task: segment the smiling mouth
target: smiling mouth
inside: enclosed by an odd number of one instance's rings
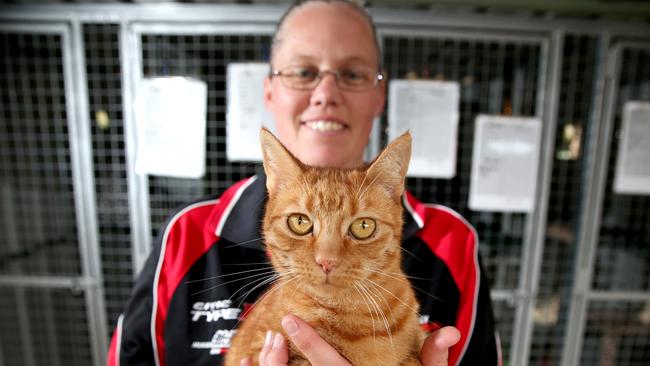
[[[319,132],[336,132],[342,130],[347,127],[344,124],[339,122],[326,120],[316,120],[312,121],[307,121],[302,123],[307,127],[312,130]]]

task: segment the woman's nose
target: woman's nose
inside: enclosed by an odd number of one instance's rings
[[[330,72],[326,72],[321,74],[319,82],[312,92],[311,101],[313,105],[338,105],[341,101],[341,92],[337,80],[336,74]]]

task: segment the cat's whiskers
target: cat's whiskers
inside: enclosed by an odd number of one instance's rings
[[[260,286],[274,281],[278,279],[277,274],[273,273],[267,277],[256,279],[244,285],[232,294],[229,298],[229,300],[233,300],[234,296],[241,292],[243,293],[241,295],[234,299],[234,302],[238,303],[239,307],[243,302],[254,290]],[[250,287],[251,288],[244,293],[242,291]]]
[[[379,305],[374,299],[367,286],[366,286],[361,283],[359,283],[359,284],[363,290],[374,309],[377,316],[377,324],[382,324],[383,312],[379,306]],[[387,333],[390,337],[390,330],[389,329]],[[373,327],[375,323],[373,321]],[[385,327],[385,322],[384,325]]]
[[[396,324],[394,316],[392,312],[392,308],[385,298],[377,288],[373,287],[372,287],[367,288],[373,293],[384,302],[384,304],[391,314],[391,317],[393,320],[392,324]]]
[[[238,243],[234,243],[226,246],[223,247],[225,248],[231,248],[235,247],[249,243],[262,240],[262,237],[258,237],[250,240],[244,241]]]
[[[248,270],[230,273],[225,274],[216,276],[207,277],[200,279],[185,281],[185,284],[189,284],[193,283],[200,282],[222,278],[232,276],[239,276],[239,275],[252,272],[267,271],[271,269],[271,267],[267,266],[268,267]]]
[[[371,318],[371,322],[373,329],[373,341],[376,341],[376,331],[375,322],[372,309],[371,308],[368,301],[363,293],[360,288],[360,284],[359,284],[355,282],[354,286],[357,291],[362,299],[368,310]]]
[[[240,292],[251,286],[254,286],[236,298],[234,301],[239,303],[240,306],[244,299],[250,295],[253,291],[261,285],[277,280],[280,276],[275,272],[271,272],[268,277],[260,278],[253,280],[246,284],[242,286],[229,297],[230,301]]]
[[[389,304],[385,297],[385,296],[382,295],[380,291],[375,288],[369,287],[368,289],[384,302],[385,307],[389,310],[392,321],[391,325],[396,325],[396,323],[394,315],[392,311],[392,307]],[[387,330],[391,344],[391,345],[392,346],[394,351],[394,345],[392,340],[392,336],[391,332],[392,326],[389,326],[385,313],[381,312],[384,314],[384,322],[387,328]]]
[[[375,273],[389,277],[402,282],[406,283],[413,288],[418,290],[424,294],[427,295],[433,299],[437,300],[441,300],[441,298],[434,295],[426,291],[421,288],[414,285],[409,281],[405,281],[404,279],[394,276],[391,276],[389,273],[401,274],[398,272],[386,272],[375,270],[368,268],[365,270]],[[419,277],[403,275],[405,278],[425,280],[429,280],[430,279]]]
[[[430,278],[420,277],[408,275],[404,273],[400,272],[393,272],[379,271],[377,272],[383,274],[387,275],[392,274],[399,275],[401,274],[404,278],[413,279],[430,281]]]
[[[414,258],[420,262],[424,263],[424,261],[420,258],[418,257],[413,253],[404,248],[400,245],[400,249],[410,255]]]
[[[275,287],[270,287],[272,288],[261,295],[250,307],[252,310],[260,302],[265,298],[271,294],[284,286],[288,283],[296,279],[298,277],[293,277],[288,280],[283,282],[279,285]],[[239,324],[243,319],[240,317],[230,330],[238,328]],[[279,278],[283,276],[274,276],[270,279],[273,284],[277,283]],[[247,294],[244,298],[254,290],[254,287],[251,291],[247,292]],[[261,285],[263,285],[266,283],[262,283],[257,285],[256,288]],[[265,282],[270,280],[268,278]],[[238,305],[241,306],[241,304]]]
[[[256,262],[238,263],[225,263],[221,265],[224,266],[243,266],[262,265],[267,265],[267,267],[270,267],[270,263],[267,261],[263,261],[265,262]]]
[[[403,278],[396,276],[390,275],[391,272],[387,272],[365,267],[367,268],[364,268],[366,271],[382,275],[396,280],[404,283],[411,284]],[[394,272],[397,274],[399,274],[400,273]]]
[[[391,344],[391,348],[395,349],[394,346],[392,336],[391,328],[388,323],[387,319],[384,312],[376,301],[369,288],[367,288],[362,282],[358,282],[362,289],[363,288],[369,299],[377,311],[378,315],[378,318],[381,317],[387,333]]]
[[[256,277],[265,276],[274,273],[272,270],[267,272],[261,273],[259,273],[241,278],[238,278],[234,280],[224,282],[219,284],[197,292],[192,293],[191,296],[194,296],[205,292],[210,291],[225,285],[243,280]]]
[[[259,282],[252,288],[245,293],[239,296],[234,302],[241,302],[245,299],[254,291],[258,288],[265,285],[271,285],[279,281],[284,278],[289,277],[296,271],[292,270],[287,270],[289,271],[277,272],[272,272],[268,278],[264,278],[255,280],[250,284],[244,286],[231,295],[230,299],[231,298],[247,286],[256,283],[254,282]]]
[[[269,296],[283,287],[288,285],[291,282],[299,278],[297,277],[299,276],[294,276],[283,282],[277,281],[280,277],[274,278],[275,282],[273,284],[280,282],[277,286],[272,286],[270,290],[265,292],[265,293],[256,300],[251,306],[253,308],[260,302],[265,298]]]
[[[381,285],[375,282],[368,278],[366,280],[375,286],[380,288],[392,296],[405,306],[410,309],[419,316],[420,316],[419,309],[414,308],[411,306],[405,303],[401,298],[397,296],[391,291],[390,291]]]

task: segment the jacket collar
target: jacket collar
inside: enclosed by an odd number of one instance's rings
[[[220,237],[234,244],[240,245],[245,248],[264,250],[262,243],[261,226],[267,196],[266,187],[266,178],[263,172],[249,178],[255,180],[245,187],[229,212],[225,213],[227,216],[220,231]]]
[[[231,243],[241,245],[242,247],[260,250],[264,250],[262,240],[261,227],[267,195],[266,186],[266,175],[262,172],[253,177],[254,181],[243,189],[240,197],[234,204],[223,224],[220,236]],[[402,236],[402,241],[416,234],[418,230],[424,226],[424,205],[415,199],[409,192],[405,192],[402,198],[404,221]]]

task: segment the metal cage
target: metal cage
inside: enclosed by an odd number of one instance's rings
[[[235,182],[260,170],[258,163],[233,163],[226,160],[226,67],[230,62],[268,61],[270,36],[285,7],[262,5],[181,5],[169,6],[28,6],[0,8],[0,97],[0,206],[0,295],[0,365],[103,365],[108,341],[157,232],[174,207],[198,197],[220,193]],[[478,230],[482,256],[491,281],[492,295],[506,365],[646,365],[650,363],[650,200],[647,196],[617,194],[612,190],[624,103],[650,100],[650,25],[596,20],[544,19],[529,15],[435,13],[372,8],[388,77],[459,81],[461,94],[456,176],[451,179],[408,178],[407,187],[423,201],[448,205],[466,217]],[[141,76],[192,75],[208,84],[206,176],[198,180],[136,175],[133,97]],[[467,205],[475,123],[477,114],[507,114],[539,117],[544,121],[535,210],[527,215],[473,211]],[[386,144],[386,119],[379,120],[372,146]]]

